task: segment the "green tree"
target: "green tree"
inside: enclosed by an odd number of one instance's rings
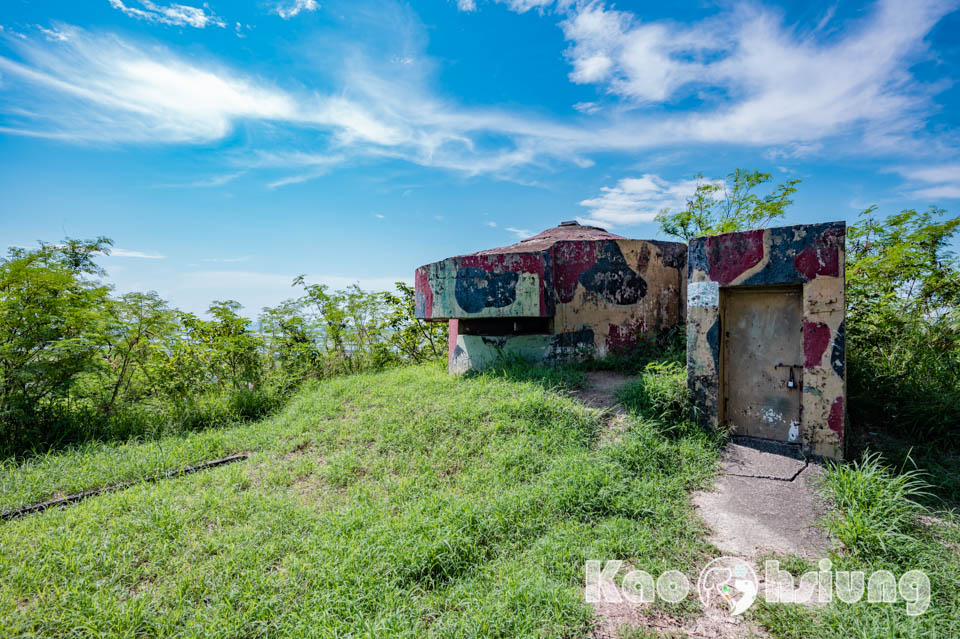
[[[321,375],[323,368],[323,355],[317,346],[314,328],[305,314],[305,306],[303,300],[288,300],[273,308],[263,308],[259,318],[259,330],[264,337],[270,362],[276,369],[275,376],[279,377],[279,384],[284,388],[292,388],[308,377]]]
[[[102,339],[102,371],[97,385],[100,393],[99,403],[105,416],[112,414],[117,407],[131,405],[152,394],[157,388],[151,362],[156,358],[165,338],[173,333],[176,327],[176,315],[155,292],[145,293],[133,292],[121,296],[107,306],[109,318]]]
[[[664,233],[686,241],[696,236],[712,235],[763,227],[772,221],[784,216],[786,208],[792,204],[791,196],[800,180],[790,180],[775,187],[772,193],[761,197],[753,191],[758,187],[769,182],[772,175],[754,170],[737,169],[723,179],[705,180],[702,174],[697,175],[697,186],[682,211],[663,210],[655,218]]]
[[[847,229],[847,348],[849,372],[848,382],[851,415],[867,427],[895,426],[898,434],[949,435],[960,421],[960,260],[948,249],[960,226],[960,217],[943,219],[945,211],[934,208],[921,212],[909,209],[881,220],[874,215],[875,206],[861,213],[861,219]]]
[[[101,237],[94,240],[82,241],[69,238],[60,244],[43,244],[36,249],[11,248],[6,258],[0,259],[0,421],[10,429],[33,425],[44,408],[66,397],[79,374],[93,369],[100,344],[98,339],[106,322],[109,288],[94,278],[103,272],[94,262],[95,256],[109,253],[110,239]]]
[[[425,322],[415,317],[415,289],[404,282],[396,282],[397,294],[387,292],[383,294],[389,310],[386,320],[390,330],[390,340],[394,346],[408,361],[419,362],[444,356],[446,346],[448,326],[448,322]]]
[[[932,208],[922,212],[909,209],[881,220],[874,215],[876,207],[871,207],[861,213],[859,222],[849,227],[847,233],[847,266],[848,312],[863,319],[891,314],[937,322],[950,316],[960,302],[960,261],[947,249],[960,224],[960,217],[942,220],[945,210]]]

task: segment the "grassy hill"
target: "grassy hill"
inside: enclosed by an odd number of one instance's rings
[[[0,524],[0,636],[183,637],[587,637],[592,613],[583,598],[584,562],[589,559],[621,559],[654,575],[680,567],[694,583],[699,568],[718,553],[703,541],[705,530],[689,504],[688,492],[712,478],[722,440],[688,425],[681,417],[683,370],[674,364],[656,365],[619,393],[631,413],[611,437],[604,414],[585,407],[568,394],[584,377],[575,369],[531,369],[519,365],[483,375],[451,379],[439,365],[424,365],[329,379],[304,389],[279,414],[258,423],[137,443],[95,444],[0,466],[0,511],[60,495],[132,480],[132,487]],[[881,466],[874,457],[828,471],[825,491],[835,504],[826,522],[845,549],[831,556],[837,569],[925,570],[931,578],[932,606],[920,617],[905,617],[902,602],[814,607],[761,603],[747,614],[775,637],[954,637],[960,629],[960,522],[955,513],[924,514],[922,484]],[[238,452],[250,454],[245,461],[175,478],[144,482],[169,470]],[[670,615],[699,615],[695,596],[677,605],[652,604]],[[796,575],[815,566],[798,558],[784,558]],[[656,637],[638,629],[624,637]]]
[[[604,418],[553,388],[577,383],[576,372],[511,371],[456,380],[434,365],[331,379],[303,392],[281,413],[256,425],[124,446],[90,446],[0,470],[0,508],[14,507],[53,495],[116,482],[235,452],[251,451],[249,460],[188,476],[148,483],[0,525],[0,635],[44,635],[253,637],[340,636],[584,636],[591,617],[582,595],[584,560],[625,557],[655,575],[671,567],[700,565],[707,549],[686,492],[711,476],[719,441],[694,429],[667,432],[655,422],[636,419],[629,433],[614,444],[596,446]]]

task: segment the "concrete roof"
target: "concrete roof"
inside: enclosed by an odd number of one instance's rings
[[[608,232],[600,227],[581,225],[576,222],[564,222],[557,226],[546,230],[539,234],[515,244],[497,248],[479,251],[470,255],[484,255],[495,254],[536,252],[548,249],[558,241],[576,241],[619,240],[628,238]]]

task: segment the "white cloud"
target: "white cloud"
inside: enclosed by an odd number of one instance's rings
[[[40,25],[36,25],[38,30],[49,40],[62,42],[69,39],[69,35],[66,33],[57,29],[47,29]]]
[[[516,235],[520,240],[525,239],[530,237],[534,234],[532,232],[526,229],[521,229],[513,227],[505,227],[505,230]]]
[[[204,258],[200,261],[206,262],[215,263],[237,263],[249,261],[251,258],[251,256],[240,256],[242,257],[228,258]]]
[[[536,9],[542,11],[550,7],[554,4],[554,0],[496,0],[499,2],[507,5],[510,10],[520,13],[524,13],[532,9]],[[571,0],[561,0],[557,3],[562,6],[569,4]]]
[[[408,41],[426,42],[424,33],[392,35],[404,46],[386,56],[418,61],[414,64],[370,64],[360,53],[339,59],[333,88],[324,94],[294,82],[285,87],[198,56],[185,57],[154,43],[134,43],[113,35],[56,25],[67,40],[50,42],[38,37],[21,42],[10,39],[18,57],[1,57],[3,132],[77,142],[204,143],[222,139],[238,127],[261,126],[281,135],[250,136],[257,144],[237,164],[249,168],[299,170],[296,174],[272,178],[272,188],[302,182],[363,158],[399,160],[471,175],[483,174],[530,183],[523,171],[548,169],[557,164],[592,165],[590,154],[716,143],[767,147],[774,158],[814,153],[834,137],[858,137],[842,146],[848,154],[895,144],[898,152],[924,146],[918,141],[924,117],[931,108],[932,89],[917,86],[907,70],[923,51],[923,36],[952,5],[943,0],[918,0],[908,6],[884,0],[856,24],[825,42],[804,35],[763,7],[743,8],[692,25],[640,20],[631,13],[606,9],[603,5],[517,1],[507,4],[516,11],[553,7],[565,15],[562,27],[570,42],[571,78],[612,94],[609,106],[585,123],[559,120],[536,113],[490,107],[466,107],[435,92],[423,44],[407,46]],[[672,110],[672,101],[699,96],[700,105],[690,110]],[[575,105],[584,113],[595,113],[596,101]],[[297,151],[274,140],[295,138]]]
[[[318,10],[320,6],[316,0],[296,0],[292,3],[281,4],[275,7],[274,12],[284,19],[289,19],[298,15],[303,11],[312,12]]]
[[[488,221],[485,223],[487,227],[495,228],[497,227],[497,223],[492,221]]]
[[[629,225],[653,221],[656,215],[664,209],[676,209],[684,207],[688,198],[693,195],[698,184],[696,179],[670,182],[654,174],[645,174],[638,178],[622,178],[614,187],[601,187],[601,196],[581,201],[580,205],[588,208],[588,217],[582,220],[601,226],[612,227],[620,225]]]
[[[934,199],[960,199],[960,163],[950,163],[941,165],[912,167],[902,167],[895,170],[914,184],[910,193],[915,197]],[[925,186],[920,186],[919,183],[925,183]]]
[[[128,16],[153,22],[176,26],[189,26],[202,29],[209,25],[225,27],[226,23],[216,15],[206,13],[204,8],[190,6],[179,4],[173,4],[166,6],[157,4],[149,0],[138,0],[143,9],[126,5],[120,0],[108,0],[111,6],[121,11]]]
[[[378,214],[374,214],[375,217],[379,219],[385,219],[385,216],[382,214],[376,213]]]
[[[297,104],[285,93],[226,71],[198,67],[160,49],[147,51],[113,37],[96,36],[75,27],[61,27],[69,37],[51,50],[29,43],[23,44],[24,63],[0,56],[0,69],[35,90],[34,99],[40,102],[32,123],[43,134],[81,141],[142,142],[149,141],[180,142],[201,142],[221,138],[231,130],[234,121],[245,118],[270,119],[297,117]]]
[[[946,184],[937,186],[919,189],[913,192],[913,196],[935,199],[960,199],[960,184]]]
[[[471,12],[476,10],[476,5],[475,0],[457,0],[457,6],[460,11]]]
[[[209,188],[222,186],[244,175],[247,171],[244,170],[202,178],[189,182],[158,185],[159,187],[174,188]]]
[[[115,257],[141,258],[144,259],[165,259],[166,256],[154,253],[148,253],[140,251],[123,249],[124,248],[110,248],[110,256]]]
[[[859,126],[865,129],[872,142],[879,145],[917,129],[919,114],[927,107],[928,91],[915,86],[907,71],[911,60],[924,49],[923,38],[938,20],[957,6],[953,0],[929,0],[907,3],[896,0],[880,0],[866,18],[849,28],[845,35],[822,42],[782,22],[777,12],[750,5],[691,25],[641,20],[632,13],[604,8],[602,4],[590,3],[574,11],[561,25],[571,45],[567,53],[572,66],[569,78],[578,83],[594,83],[640,106],[649,103],[666,103],[693,95],[703,102],[697,114],[687,119],[687,139],[765,144],[815,140]],[[702,89],[720,89],[715,98],[697,92]]]
[[[593,114],[599,112],[602,108],[602,106],[596,102],[578,102],[573,105],[573,108],[578,111],[587,114]]]
[[[960,163],[951,163],[942,165],[918,167],[907,167],[899,169],[898,172],[908,178],[930,183],[947,182],[960,182]]]

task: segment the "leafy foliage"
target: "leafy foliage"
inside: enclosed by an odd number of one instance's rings
[[[68,239],[61,245],[45,244],[34,251],[12,247],[8,257],[0,260],[0,420],[13,430],[39,418],[47,406],[68,397],[79,374],[93,370],[99,350],[99,338],[105,327],[104,307],[108,305],[108,288],[89,278],[100,273],[93,260],[96,255],[107,252],[110,242],[106,237],[87,242]]]
[[[425,324],[413,316],[413,288],[399,282],[397,293],[366,292],[354,285],[340,292],[296,278],[294,284],[302,289],[303,296],[263,310],[257,323],[242,315],[237,301],[213,301],[204,318],[172,308],[154,292],[114,295],[98,278],[105,274],[95,263],[96,256],[109,253],[109,238],[88,241],[67,240],[59,244],[43,244],[36,250],[14,248],[0,263],[0,455],[20,454],[85,440],[158,436],[164,433],[222,425],[263,416],[306,380],[438,358],[445,352],[446,324]]]
[[[771,193],[761,197],[754,192],[756,188],[770,181],[772,174],[738,168],[723,179],[705,180],[702,174],[697,174],[697,185],[693,195],[687,200],[686,207],[681,211],[672,212],[668,210],[661,211],[655,218],[664,233],[685,241],[697,236],[722,234],[747,229],[764,227],[772,221],[783,217],[788,206],[792,204],[791,196],[800,180],[790,180],[775,187]]]
[[[860,221],[848,228],[846,280],[848,307],[847,331],[850,411],[861,427],[894,427],[899,434],[947,436],[960,422],[960,263],[948,248],[960,225],[960,217],[945,220],[943,211],[935,208],[922,212],[907,210],[882,220],[875,217],[873,207],[863,212]]]

